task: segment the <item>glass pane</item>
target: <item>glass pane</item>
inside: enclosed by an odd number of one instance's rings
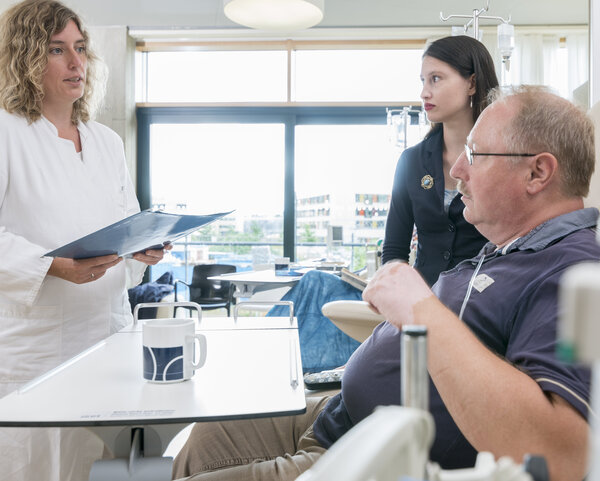
[[[193,52],[148,52],[148,102],[241,102],[264,101],[286,101],[287,52],[283,51],[197,51]]]
[[[296,101],[414,101],[419,104],[421,87],[420,74],[422,50],[407,49],[405,50],[308,50],[295,52],[295,81],[294,88]]]
[[[193,264],[214,262],[237,265],[238,270],[249,270],[254,262],[264,261],[263,256],[282,256],[283,230],[284,163],[284,124],[152,124],[150,132],[151,194],[153,207],[186,214],[199,214],[229,211],[235,208],[235,212],[189,236],[185,242],[177,243],[167,260],[152,269],[152,280],[166,271],[171,269],[178,280],[190,279]]]
[[[297,253],[299,261],[320,258],[346,262],[355,270],[365,267],[365,255],[367,248],[374,251],[376,242],[383,237],[395,169],[399,151],[390,140],[388,127],[384,125],[310,125],[296,127],[296,227]],[[328,226],[341,226],[343,234],[342,246],[331,245],[327,247]]]

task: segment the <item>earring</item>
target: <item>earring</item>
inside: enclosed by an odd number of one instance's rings
[[[473,96],[470,96],[470,108],[473,108]]]

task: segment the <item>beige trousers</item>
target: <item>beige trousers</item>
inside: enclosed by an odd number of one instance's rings
[[[188,481],[292,481],[303,472],[312,466],[325,451],[314,438],[312,425],[327,402],[328,397],[307,398],[307,410],[305,414],[293,416],[239,420],[220,422],[198,423],[194,426],[188,440],[175,460],[173,471],[173,479],[189,476]]]

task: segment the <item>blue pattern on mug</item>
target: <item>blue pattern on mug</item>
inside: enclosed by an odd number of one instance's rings
[[[166,381],[175,381],[184,379],[183,352],[183,346],[171,347],[164,348],[143,346],[143,376],[146,380],[163,382]]]

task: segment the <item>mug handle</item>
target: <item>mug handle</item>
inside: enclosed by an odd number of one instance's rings
[[[205,363],[207,355],[207,344],[206,337],[202,334],[196,334],[192,337],[196,340],[198,340],[200,353],[199,359],[196,363],[192,361],[192,365],[193,369],[198,369],[202,367]]]

